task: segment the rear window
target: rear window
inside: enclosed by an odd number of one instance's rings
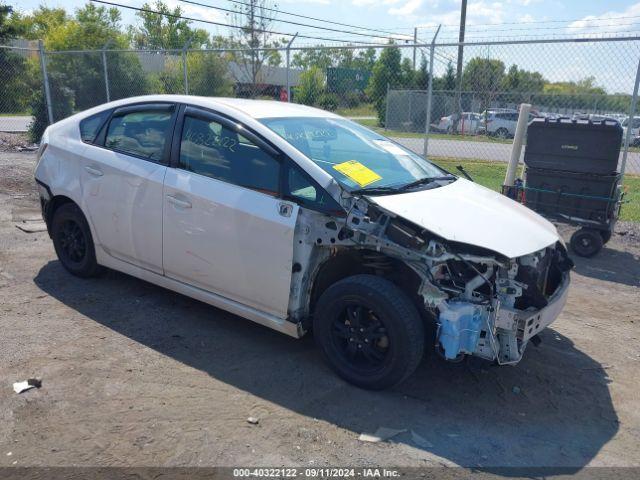
[[[93,143],[101,127],[107,119],[110,114],[111,110],[105,110],[107,111],[100,112],[84,119],[80,123],[80,132],[82,141],[89,143]]]

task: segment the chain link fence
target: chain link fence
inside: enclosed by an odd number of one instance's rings
[[[637,79],[640,44],[639,38],[588,39],[470,43],[432,44],[354,47],[298,47],[252,50],[114,50],[46,52],[40,48],[0,48],[0,132],[31,130],[34,138],[50,123],[105,102],[138,95],[165,93],[269,99],[301,103],[331,110],[381,132],[418,153],[434,159],[467,159],[508,162],[520,103],[531,103],[532,115],[550,118],[609,119],[631,127],[626,171],[640,175],[640,116],[636,117],[633,92]],[[462,74],[459,79],[456,71],[459,51],[463,53]]]

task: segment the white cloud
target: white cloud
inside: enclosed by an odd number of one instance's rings
[[[332,2],[329,0],[281,0],[280,3],[287,4],[313,4],[328,5]]]
[[[409,0],[402,5],[398,7],[393,7],[388,10],[389,15],[401,16],[412,15],[416,10],[422,6],[423,0]]]
[[[535,18],[530,14],[526,14],[518,17],[518,22],[527,23],[529,23],[535,21]]]
[[[482,24],[493,24],[502,23],[505,19],[506,15],[503,2],[489,2],[481,1],[468,4],[467,10],[467,25]],[[440,24],[449,26],[454,25],[458,25],[460,20],[460,9],[458,8],[443,13],[424,15],[429,21],[423,22],[418,26],[425,27],[432,27]],[[453,1],[457,3],[458,0]]]
[[[356,6],[369,6],[382,4],[386,5],[399,3],[402,0],[381,0],[383,1],[377,0],[352,0],[352,4]]]
[[[634,23],[623,17],[631,17],[640,15],[640,2],[632,5],[623,11],[611,11],[598,15],[590,15],[572,23],[568,26],[567,31],[572,34],[594,33],[594,34],[623,32],[629,30],[636,29],[632,23]]]

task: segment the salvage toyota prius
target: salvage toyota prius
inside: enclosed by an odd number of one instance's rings
[[[522,205],[448,172],[380,134],[337,115],[306,106],[269,101],[160,95],[131,98],[112,102],[75,115],[48,127],[42,138],[36,174],[43,214],[60,263],[73,275],[91,277],[108,267],[181,293],[297,338],[311,330],[323,355],[339,376],[360,387],[376,389],[391,387],[411,375],[428,347],[452,362],[474,355],[502,365],[519,363],[529,342],[538,343],[537,334],[557,318],[566,301],[572,263],[554,226]]]

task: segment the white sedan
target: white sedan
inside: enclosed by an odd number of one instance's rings
[[[363,388],[380,389],[395,385],[412,373],[421,360],[425,347],[434,347],[445,359],[455,361],[472,354],[504,365],[518,363],[529,341],[558,316],[566,299],[571,262],[554,225],[514,201],[450,173],[379,134],[332,113],[296,104],[236,99],[159,95],[118,100],[78,114],[48,127],[42,139],[36,172],[44,218],[61,264],[72,274],[82,277],[95,276],[107,266],[221,308],[297,338],[311,330],[328,364],[343,378]]]

